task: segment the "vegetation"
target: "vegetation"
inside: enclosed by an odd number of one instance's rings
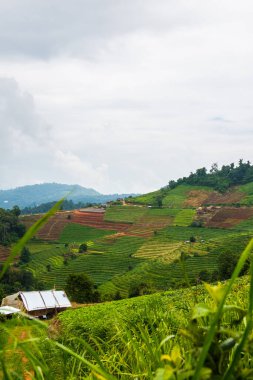
[[[0,245],[5,245],[5,246],[9,245],[13,242],[17,241],[20,237],[22,237],[25,232],[25,226],[19,222],[18,215],[19,217],[20,212],[19,208],[16,206],[11,210],[5,210],[0,208]]]
[[[21,210],[21,214],[25,215],[26,214],[32,214],[45,213],[51,209],[57,202],[58,201],[50,201],[52,202],[43,203],[39,205],[33,206],[29,206],[25,207]],[[75,203],[71,200],[65,199],[62,203],[60,210],[71,210],[83,208],[88,207],[93,205],[90,203],[79,202]]]
[[[229,187],[239,185],[245,184],[253,181],[253,166],[248,160],[245,164],[242,159],[240,159],[237,167],[233,162],[229,165],[223,165],[220,170],[217,164],[213,164],[209,172],[207,170],[205,167],[197,169],[195,173],[191,173],[188,177],[181,178],[176,181],[169,181],[169,188],[172,189],[181,184],[193,185],[213,187],[216,190],[222,192],[226,191]]]
[[[30,250],[26,247],[24,247],[21,252],[19,262],[20,265],[25,264],[26,264],[30,261],[31,257],[31,255]]]
[[[87,252],[88,246],[86,243],[83,243],[79,245],[79,247],[78,252],[81,253]]]
[[[64,230],[60,239],[61,243],[27,242],[39,227],[39,222],[12,250],[12,258],[27,246],[31,253],[31,260],[21,265],[22,271],[29,270],[37,280],[44,278],[48,287],[59,280],[58,285],[67,284],[67,290],[72,298],[80,302],[94,302],[100,293],[103,300],[137,296],[137,297],[64,312],[48,325],[40,322],[19,318],[1,323],[0,344],[1,342],[0,363],[3,378],[12,379],[30,376],[39,379],[94,379],[113,380],[117,379],[162,380],[187,379],[191,380],[208,379],[251,379],[253,375],[252,357],[253,347],[251,334],[253,322],[253,265],[252,258],[253,242],[250,238],[252,230],[248,221],[246,226],[239,225],[232,229],[193,227],[194,210],[139,208],[145,210],[146,228],[152,218],[162,221],[167,218],[170,224],[159,228],[151,235],[144,238],[70,224]],[[133,228],[142,224],[144,215],[133,217],[128,234],[134,233]],[[232,276],[226,283],[213,285],[201,284],[203,280],[214,281]],[[79,245],[87,241],[88,254],[78,254]],[[14,285],[17,281],[7,269],[3,275]],[[177,289],[155,294],[148,294],[159,290],[165,290],[173,287]],[[225,271],[230,260],[229,273]],[[249,276],[238,277],[247,272]],[[43,222],[50,216],[45,215]]]
[[[99,298],[99,294],[98,291],[94,290],[94,284],[87,274],[83,273],[78,273],[80,274],[70,274],[67,279],[66,285],[66,289],[67,293],[70,297],[71,300],[80,303],[85,303],[98,302]]]
[[[106,230],[102,230],[86,226],[79,225],[79,224],[70,223],[65,226],[65,227],[61,234],[60,238],[60,242],[65,243],[73,242],[77,242],[81,243],[85,240],[86,241],[97,239],[114,233],[115,231]]]

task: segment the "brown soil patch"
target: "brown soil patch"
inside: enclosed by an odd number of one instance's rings
[[[203,204],[230,204],[240,202],[240,201],[245,195],[245,194],[238,191],[233,190],[221,195],[220,193],[215,191],[211,193],[209,193],[209,197],[205,200]]]
[[[154,232],[154,231],[162,229],[166,227],[167,226],[172,224],[172,218],[168,216],[143,216],[138,222],[129,227],[126,233],[129,236],[149,237],[153,236]]]
[[[234,226],[244,220],[246,220],[252,217],[253,217],[253,208],[242,208],[244,207],[238,208],[227,207],[221,209],[216,212],[214,216],[210,219],[206,225],[208,227],[216,227],[229,228]]]
[[[1,262],[5,261],[8,257],[10,253],[10,249],[9,247],[1,246],[0,244],[0,262]]]
[[[43,240],[55,241],[59,240],[60,235],[65,226],[70,222],[71,222],[72,213],[70,212],[57,212],[56,214],[52,216],[46,224],[37,232],[36,237],[37,237]],[[68,220],[69,216],[70,214],[70,220],[69,218]]]
[[[70,222],[95,228],[107,230],[124,231],[129,227],[129,223],[117,222],[110,222],[104,221],[104,212],[90,212],[76,211],[78,210],[74,211],[71,217],[71,218]]]
[[[184,205],[185,207],[189,206],[194,207],[198,207],[207,202],[204,202],[207,200],[210,195],[210,191],[200,190],[193,190],[188,192],[186,202],[185,200]]]

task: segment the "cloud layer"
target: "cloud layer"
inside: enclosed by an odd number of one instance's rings
[[[155,189],[166,184],[168,180],[184,175],[197,168],[214,162],[229,163],[243,157],[252,161],[251,139],[253,132],[252,123],[253,115],[251,103],[253,89],[252,82],[253,53],[251,46],[253,31],[252,17],[253,5],[249,0],[239,4],[233,0],[206,2],[199,0],[157,0],[104,0],[76,0],[72,2],[55,0],[11,0],[0,6],[0,146],[2,154],[0,160],[1,188],[5,188],[39,182],[54,182],[76,183],[105,192],[142,192]]]

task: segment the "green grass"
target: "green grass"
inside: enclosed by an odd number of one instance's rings
[[[143,207],[135,206],[110,206],[106,211],[104,219],[107,221],[120,222],[130,222],[128,223],[134,222],[143,216],[144,216],[147,211],[147,208]]]
[[[171,190],[163,189],[143,195],[129,199],[132,202],[138,204],[148,204],[153,206],[157,205],[157,197],[162,197],[162,202],[164,207],[175,208],[183,208],[189,192],[195,190],[212,191],[212,188],[205,186],[197,186],[189,185],[183,184],[185,185],[180,185],[175,188]]]
[[[244,220],[235,226],[234,229],[239,230],[253,231],[253,217],[251,218],[250,218],[246,220]]]
[[[246,205],[248,206],[253,205],[253,182],[251,182],[244,185],[239,186],[238,189],[240,191],[246,194],[245,195],[240,201],[241,206],[242,205]]]
[[[159,190],[146,194],[136,197],[129,198],[128,201],[132,203],[147,205],[156,205],[156,197],[160,195],[160,190]]]
[[[88,241],[100,238],[115,233],[115,231],[109,230],[103,230],[77,224],[73,223],[68,223],[65,227],[60,236],[60,237],[59,241],[63,243],[77,242],[81,243],[82,242]]]
[[[211,189],[207,187],[186,185],[179,185],[174,189],[170,190],[167,195],[163,198],[163,204],[165,207],[178,208],[183,208],[189,192],[195,190],[203,190],[207,191],[207,190],[211,191]]]
[[[99,357],[109,374],[125,380],[133,377],[143,379],[168,379],[172,378],[193,379],[203,379],[202,375],[205,373],[205,379],[218,378],[222,379],[228,369],[233,373],[233,377],[229,376],[223,379],[242,378],[251,378],[252,371],[251,356],[252,342],[248,339],[248,344],[240,355],[238,365],[233,367],[233,344],[243,340],[245,326],[241,319],[248,307],[247,297],[249,280],[247,276],[237,280],[229,294],[224,292],[226,288],[220,286],[207,288],[208,292],[201,286],[190,289],[184,289],[125,300],[97,306],[64,312],[59,316],[63,333],[61,337],[66,343],[71,344],[74,350],[81,353],[85,346],[81,349],[75,338],[82,336],[97,349]],[[208,359],[205,363],[205,372],[202,373],[203,362],[208,354]],[[215,301],[219,291],[221,305]],[[217,331],[214,327],[213,321],[221,326]],[[222,309],[225,301],[227,306],[226,312]],[[222,343],[227,350],[220,349]],[[86,369],[83,365],[83,376]],[[104,379],[110,379],[105,374]]]
[[[190,226],[194,219],[195,214],[196,216],[196,211],[192,209],[183,209],[176,215],[174,220],[173,223],[174,226],[180,226],[184,227],[186,226]]]

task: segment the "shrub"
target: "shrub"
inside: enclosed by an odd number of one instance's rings
[[[80,244],[78,252],[81,253],[87,252],[88,247],[86,243],[81,243],[83,244]]]

